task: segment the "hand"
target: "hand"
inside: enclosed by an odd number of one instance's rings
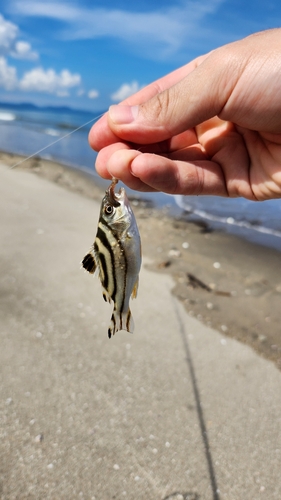
[[[173,194],[200,195],[241,196],[253,200],[281,198],[281,28],[259,33],[212,51],[146,87],[119,105],[113,107],[92,127],[89,137],[90,145],[99,152],[96,164],[97,171],[104,178],[116,177],[133,189],[144,191],[162,191]]]

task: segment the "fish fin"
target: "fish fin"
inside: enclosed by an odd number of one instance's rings
[[[133,299],[137,297],[138,288],[139,282],[139,277],[137,277],[136,281],[133,288],[131,296]]]
[[[94,251],[91,249],[85,257],[83,258],[82,263],[83,268],[89,272],[89,273],[94,274],[98,266],[97,263],[95,256]]]
[[[133,333],[134,329],[134,322],[131,313],[130,309],[128,309],[128,311],[120,315],[116,310],[114,310],[112,315],[110,324],[108,330],[108,337],[111,338],[111,336],[115,334],[117,331],[122,330],[126,330],[131,333]]]
[[[91,249],[87,255],[83,258],[82,264],[83,268],[87,270],[89,273],[94,274],[98,269],[99,276],[101,281],[101,274],[100,267],[99,265],[93,249]],[[103,298],[106,302],[111,303],[111,298],[109,294],[105,288],[102,288],[102,292]]]
[[[103,300],[104,298],[105,302],[111,303],[111,298],[109,294],[108,293],[104,287],[102,290]]]

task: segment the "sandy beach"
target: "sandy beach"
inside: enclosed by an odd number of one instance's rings
[[[278,316],[281,288],[279,269],[280,254],[221,233],[209,232],[206,226],[170,218],[167,214],[138,199],[132,200],[142,239],[144,261],[141,272],[138,298],[131,305],[136,328],[134,334],[119,332],[110,341],[106,335],[112,307],[103,301],[98,279],[80,269],[80,262],[93,241],[103,192],[85,175],[57,164],[34,158],[13,169],[8,169],[18,161],[17,157],[3,153],[0,162],[0,231],[1,247],[0,270],[0,388],[0,500],[110,500],[227,500],[280,499],[281,407],[280,336]]]
[[[250,243],[232,235],[209,230],[204,222],[195,224],[186,221],[182,218],[175,219],[169,216],[165,210],[158,210],[138,198],[136,192],[136,198],[132,201],[141,234],[143,251],[151,263],[147,266],[154,271],[171,275],[174,281],[173,293],[182,302],[188,313],[204,323],[221,331],[224,335],[234,338],[251,346],[261,355],[275,362],[277,367],[281,370],[281,341],[280,318],[281,280],[279,269],[281,256],[278,251]],[[94,181],[92,177],[57,163],[35,157],[21,164],[16,168],[30,171],[65,188],[100,202],[104,192]],[[21,160],[21,156],[1,153],[0,160],[11,166]],[[93,220],[93,238],[96,233]]]

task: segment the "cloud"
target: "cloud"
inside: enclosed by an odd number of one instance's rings
[[[98,97],[99,96],[99,92],[95,89],[93,89],[88,92],[88,96],[90,99],[94,99]]]
[[[11,57],[24,60],[34,60],[38,59],[38,54],[32,48],[29,42],[19,39],[19,29],[17,25],[7,20],[0,14],[0,87],[6,90],[12,90],[33,91],[54,94],[61,97],[68,96],[71,88],[81,85],[81,76],[78,74],[72,74],[69,70],[65,69],[58,73],[53,69],[44,70],[41,66],[24,73],[22,79],[18,78],[16,68],[8,65],[7,58]]]
[[[4,18],[0,13],[0,55],[5,56],[10,56],[15,58],[22,59],[33,60],[38,58],[37,52],[33,51],[29,42],[18,40],[19,28],[13,23],[4,19]]]
[[[30,43],[23,41],[19,41],[15,43],[15,45],[14,49],[11,53],[12,56],[19,59],[31,60],[35,60],[38,59],[38,53],[32,50]]]
[[[0,13],[0,53],[5,55],[9,53],[14,44],[15,41],[18,35],[18,27],[13,23],[5,20],[3,16]]]
[[[93,39],[101,37],[117,38],[126,44],[128,50],[136,50],[144,56],[154,59],[161,57],[167,57],[176,52],[186,45],[194,42],[194,37],[198,37],[202,22],[207,15],[215,12],[220,4],[226,0],[202,0],[198,2],[191,0],[185,0],[166,8],[160,6],[153,11],[140,12],[117,9],[95,8],[86,8],[74,2],[68,3],[62,0],[57,2],[50,1],[38,2],[38,0],[15,0],[10,2],[14,13],[26,16],[46,17],[57,20],[68,27],[60,32],[60,36],[68,40],[83,39]]]
[[[22,79],[19,83],[19,88],[24,91],[31,91],[42,92],[46,93],[55,94],[61,97],[69,96],[69,89],[73,87],[77,86],[81,84],[81,76],[78,74],[71,74],[68,69],[63,70],[59,73],[56,73],[54,69],[45,70],[41,67],[32,69],[31,71],[25,73]]]
[[[2,55],[0,58],[0,87],[1,87],[7,90],[11,90],[15,88],[17,85],[17,75],[16,68],[9,66],[8,65],[6,60]]]
[[[131,95],[137,92],[141,88],[138,82],[134,81],[130,84],[126,83],[122,84],[120,88],[110,96],[112,100],[113,101],[118,102],[122,101]]]
[[[10,11],[14,13],[19,14],[26,16],[41,17],[46,17],[60,20],[69,21],[77,19],[78,11],[81,10],[78,6],[76,7],[70,4],[70,3],[46,1],[47,2],[39,2],[36,0],[25,0],[24,4],[23,6],[22,0],[10,1]]]

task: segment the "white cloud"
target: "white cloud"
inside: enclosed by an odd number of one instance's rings
[[[90,99],[94,99],[98,97],[99,96],[99,92],[97,90],[93,89],[88,92],[88,96]]]
[[[119,9],[93,8],[86,8],[74,2],[69,3],[63,0],[56,2],[50,1],[38,2],[38,0],[13,0],[11,4],[14,12],[26,16],[46,17],[58,20],[69,26],[60,35],[66,39],[92,39],[105,36],[117,38],[126,43],[129,50],[133,48],[145,56],[153,59],[170,56],[188,43],[194,43],[194,37],[198,37],[202,22],[207,15],[216,11],[218,6],[226,0],[202,0],[198,2],[191,0],[184,0],[170,7],[165,8],[161,6],[153,11],[145,12],[128,11]]]
[[[38,58],[38,54],[32,50],[30,43],[24,41],[18,40],[19,30],[17,26],[13,23],[4,19],[4,18],[0,13],[0,55],[5,56],[11,56],[16,58],[33,60]]]
[[[81,84],[81,76],[78,74],[71,74],[68,69],[63,70],[59,73],[56,73],[54,69],[45,70],[41,67],[32,69],[31,71],[25,73],[22,79],[19,83],[19,87],[21,90],[28,91],[44,92],[47,93],[55,94],[62,97],[69,95],[68,90],[73,87],[77,86]]]
[[[79,9],[78,5],[77,7],[70,5],[70,3],[48,1],[44,2],[39,2],[36,0],[25,0],[24,3],[20,0],[10,1],[10,11],[13,11],[15,13],[27,16],[40,17],[45,17],[68,21],[77,19],[77,14]]]
[[[16,68],[8,65],[7,58],[9,56],[17,59],[34,60],[38,59],[38,54],[32,48],[29,42],[19,39],[19,29],[17,25],[7,20],[0,14],[0,87],[9,90],[33,91],[54,94],[61,97],[68,96],[71,88],[81,85],[81,76],[76,73],[72,74],[69,70],[65,69],[58,73],[53,69],[44,70],[40,67],[35,68],[25,73],[20,81],[18,78]]]
[[[6,90],[12,90],[33,91],[54,94],[60,97],[65,97],[69,95],[69,90],[74,87],[81,85],[81,76],[78,74],[72,74],[69,70],[65,69],[58,73],[53,69],[44,70],[43,68],[39,67],[25,73],[20,81],[18,78],[16,68],[8,65],[6,58],[0,55],[0,88],[4,88]]]
[[[18,35],[18,28],[15,24],[5,20],[3,16],[0,13],[0,50],[1,54],[5,54],[9,53]]]
[[[6,60],[2,55],[0,58],[0,87],[1,87],[7,90],[11,90],[15,88],[17,85],[17,75],[16,68],[9,66],[8,65]]]
[[[30,43],[23,41],[16,41],[14,49],[11,53],[12,56],[19,59],[35,60],[38,59],[38,53],[32,50]]]
[[[110,96],[112,100],[118,102],[122,101],[131,95],[137,92],[141,88],[138,82],[134,81],[130,84],[126,83],[122,84],[120,88]]]

